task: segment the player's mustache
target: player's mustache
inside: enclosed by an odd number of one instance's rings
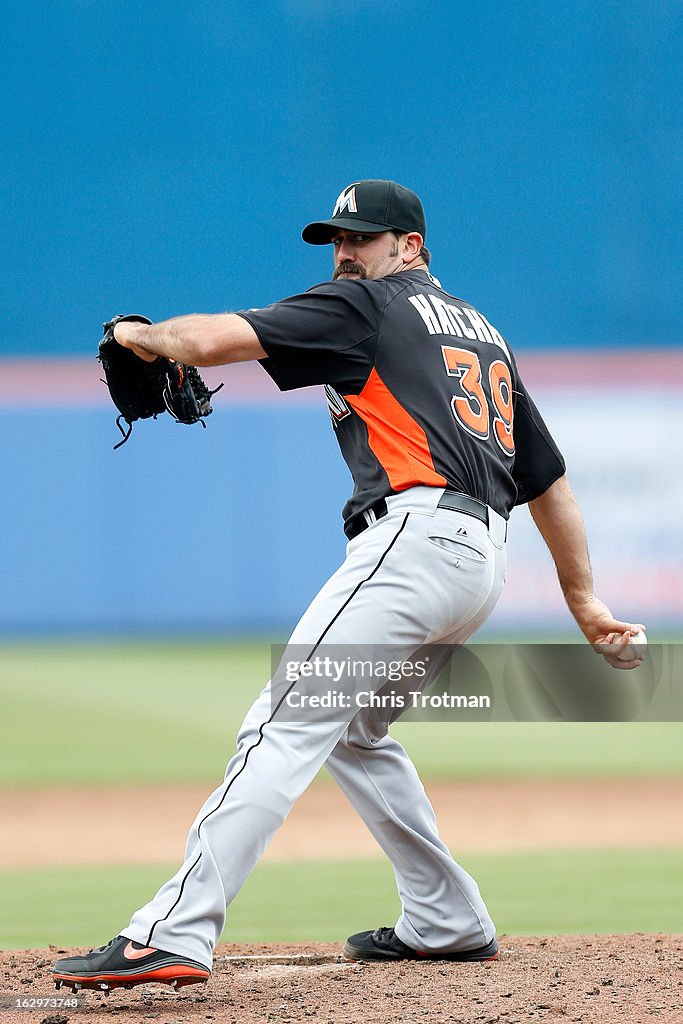
[[[335,280],[341,275],[345,273],[351,273],[358,274],[362,279],[366,279],[367,275],[365,269],[361,264],[351,261],[344,261],[335,268],[333,275],[333,280]]]

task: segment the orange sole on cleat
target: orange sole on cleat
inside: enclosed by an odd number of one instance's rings
[[[102,991],[102,986],[106,985],[111,989],[116,987],[131,988],[136,985],[151,983],[169,984],[177,989],[192,984],[208,981],[211,975],[209,971],[203,971],[189,967],[183,969],[183,974],[178,973],[178,967],[171,966],[137,974],[121,975],[103,973],[96,975],[82,976],[59,974],[54,974],[53,979],[58,988],[62,985],[69,987],[76,985],[83,989],[91,989]]]

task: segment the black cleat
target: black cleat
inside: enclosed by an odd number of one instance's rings
[[[177,989],[183,986],[208,980],[211,972],[201,964],[183,956],[148,947],[122,936],[118,936],[102,947],[92,950],[86,955],[69,957],[58,960],[53,967],[53,978],[58,989],[64,984],[71,987],[74,993],[83,988],[96,989],[108,994],[110,989],[117,987],[129,988],[142,983],[157,982],[169,984]]]
[[[472,962],[492,960],[498,958],[498,945],[495,937],[486,945],[472,949],[437,952],[420,951],[409,947],[396,936],[393,928],[382,927],[372,931],[364,931],[351,936],[346,941],[343,948],[343,954],[346,959],[353,960],[392,962],[403,960],[426,960]]]

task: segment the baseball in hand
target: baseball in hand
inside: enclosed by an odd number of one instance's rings
[[[623,661],[630,661],[634,660],[638,657],[644,656],[647,643],[647,638],[644,631],[640,630],[631,637],[621,653],[617,654],[617,659]]]

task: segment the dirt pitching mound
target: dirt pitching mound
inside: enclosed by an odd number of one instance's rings
[[[202,1024],[213,1021],[223,1024],[291,1024],[311,1021],[322,1024],[394,1024],[421,1022],[455,1022],[459,1024],[522,1024],[532,1021],[570,1021],[591,1024],[683,1023],[683,936],[637,935],[620,936],[501,937],[501,958],[486,964],[404,963],[387,965],[346,963],[340,958],[338,944],[220,946],[209,984],[187,987],[177,994],[163,985],[146,985],[127,991],[116,989],[108,997],[91,991],[82,996],[78,1008],[37,1001],[70,999],[69,990],[55,991],[49,980],[50,965],[65,950],[11,951],[0,955],[1,1020],[7,1024],[62,1024],[130,1022],[169,1024]],[[16,999],[34,1003],[34,1009],[17,1009]]]

